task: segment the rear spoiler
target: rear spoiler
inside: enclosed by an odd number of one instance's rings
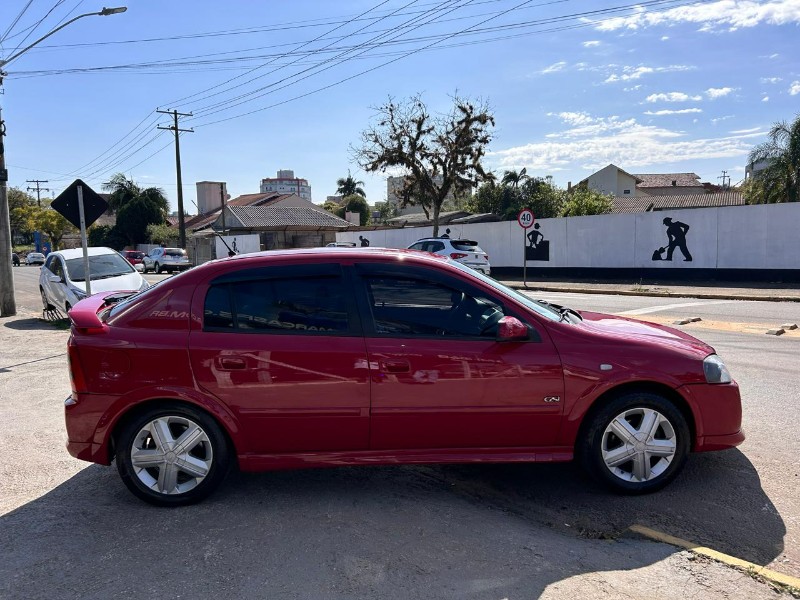
[[[79,302],[69,311],[68,315],[74,328],[84,333],[98,333],[104,330],[105,325],[99,316],[100,312],[109,305],[136,293],[135,291],[126,292],[112,291],[110,292],[102,292],[91,296]]]

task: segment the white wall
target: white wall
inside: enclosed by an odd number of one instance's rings
[[[553,268],[564,267],[689,269],[703,268],[800,269],[800,203],[661,211],[644,213],[546,219],[539,220],[539,230],[550,245],[549,260],[528,261],[528,266]],[[506,222],[441,226],[440,235],[449,226],[451,238],[462,237],[476,240],[488,254],[493,267],[521,267],[523,263],[525,233],[515,220]],[[337,241],[353,241],[359,244],[359,236],[367,237],[372,247],[406,248],[418,239],[432,235],[432,227],[337,232]],[[668,242],[664,218],[689,225],[685,243],[693,261],[686,261],[679,247],[674,247],[672,260],[653,260],[654,250],[665,248],[661,258],[666,258]]]

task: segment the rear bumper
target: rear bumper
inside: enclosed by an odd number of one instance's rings
[[[706,436],[702,439],[698,439],[695,448],[696,451],[710,451],[728,449],[739,445],[744,441],[745,437],[744,431],[740,429],[738,432],[731,434]]]

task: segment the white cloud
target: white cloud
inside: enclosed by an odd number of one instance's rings
[[[582,126],[587,125],[596,121],[589,113],[583,112],[561,112],[559,113],[547,113],[548,116],[556,116],[569,125],[574,126]]]
[[[773,84],[779,83],[783,79],[779,77],[764,77],[760,79],[760,83],[764,84],[768,83]]]
[[[587,125],[548,135],[545,140],[489,153],[489,160],[500,168],[508,168],[513,165],[527,165],[530,170],[552,171],[571,166],[594,170],[610,163],[623,164],[629,167],[637,167],[692,160],[746,156],[752,146],[738,137],[730,137],[689,139],[686,133],[655,126],[639,124],[635,119],[621,120],[617,117],[594,117],[586,113],[566,113],[574,120],[577,114]]]
[[[670,92],[668,93],[658,93],[647,96],[646,101],[650,103],[659,102],[676,102],[697,101],[702,100],[702,96],[697,95],[691,96],[682,92]]]
[[[595,47],[600,45],[600,41],[596,40],[589,40],[591,41],[586,41],[582,43],[583,46],[587,48],[591,47]]]
[[[630,87],[623,88],[623,91],[629,92],[632,91],[638,91],[642,86],[641,84],[637,84],[637,85]]]
[[[735,89],[730,87],[724,87],[722,88],[710,88],[705,91],[705,94],[712,100],[725,96],[731,93]]]
[[[713,124],[730,119],[734,117],[734,115],[726,115],[724,116],[710,119]]]
[[[764,96],[761,101],[764,102],[768,102],[769,100],[769,96]]]
[[[559,61],[547,67],[540,72],[541,74],[545,74],[557,72],[562,71],[567,65],[566,61]]]
[[[681,114],[702,113],[702,109],[698,108],[690,108],[686,109],[673,110],[667,109],[656,111],[645,111],[644,115],[657,116],[672,115]]]
[[[666,41],[670,39],[669,36],[668,36],[665,35],[660,38],[661,41]]]
[[[633,15],[594,22],[596,29],[602,31],[615,31],[620,29],[637,30],[655,26],[672,26],[682,23],[692,23],[701,25],[701,31],[714,31],[724,29],[732,31],[742,28],[754,27],[761,24],[772,25],[800,24],[800,2],[796,0],[768,0],[761,2],[753,0],[716,0],[718,1],[680,6],[664,11],[647,11],[639,7]]]
[[[761,127],[755,127],[753,128],[736,130],[732,130],[728,133],[737,135],[742,134],[749,134],[759,132],[761,131]]]
[[[800,94],[800,81],[793,81],[789,89],[789,94],[793,96],[799,94]]]
[[[673,72],[677,72],[693,70],[695,67],[684,65],[670,65],[665,67],[633,66],[622,66],[620,73],[613,73],[606,78],[605,83],[612,83],[620,81],[628,81],[640,79],[643,75],[656,73]],[[613,65],[608,66],[613,67]]]

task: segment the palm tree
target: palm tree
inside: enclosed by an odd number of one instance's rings
[[[361,186],[363,186],[364,182],[353,178],[349,170],[347,178],[339,178],[337,181],[337,194],[338,194],[344,197],[356,194],[366,198],[365,192]]]
[[[797,115],[791,124],[784,121],[774,123],[768,134],[768,140],[756,146],[750,153],[748,159],[752,166],[761,162],[766,163],[766,167],[754,175],[750,190],[749,203],[800,202],[800,115]]]
[[[501,183],[505,186],[511,185],[516,191],[519,185],[530,177],[525,173],[527,172],[526,168],[522,168],[518,173],[516,170],[505,171]]]
[[[120,208],[133,201],[138,199],[142,199],[155,207],[166,217],[169,211],[168,202],[162,189],[156,187],[142,188],[131,179],[127,178],[123,173],[117,173],[107,182],[102,185],[103,189],[111,192],[109,199],[109,206],[114,212],[118,212]]]

